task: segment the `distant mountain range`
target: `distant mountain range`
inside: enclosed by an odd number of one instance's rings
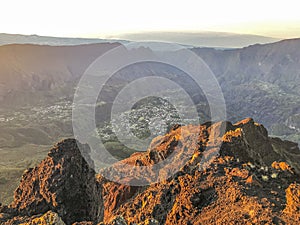
[[[12,34],[0,33],[0,45],[15,44],[31,44],[42,45],[59,46],[80,45],[86,44],[105,43],[112,42],[116,42],[116,40],[111,39],[86,38],[77,38],[55,37],[44,36],[32,35],[28,35]],[[117,40],[120,43],[128,43],[128,41],[121,40]]]
[[[196,53],[207,63],[216,76],[223,90],[227,107],[228,118],[233,121],[249,116],[260,122],[264,123],[273,135],[282,136],[299,143],[300,119],[300,39],[294,39],[277,42],[272,44],[256,45],[240,49],[224,50],[218,50],[211,48],[197,48],[191,49]],[[85,70],[97,57],[110,49],[120,45],[119,43],[101,43],[85,45],[60,47],[31,45],[9,45],[0,47],[0,58],[5,60],[0,60],[0,104],[3,109],[11,107],[35,105],[39,102],[50,103],[66,97],[72,102],[75,87],[79,79]],[[141,68],[138,73],[150,71],[146,68]],[[113,100],[110,92],[108,101]],[[143,47],[136,51],[146,51]],[[130,71],[125,76],[130,79]],[[173,74],[177,71],[168,71]],[[192,88],[191,91],[198,92]]]
[[[111,42],[118,42],[124,44],[129,42],[146,41],[171,42],[190,47],[204,47],[227,48],[240,48],[255,44],[264,44],[278,41],[281,39],[256,35],[213,32],[200,32],[196,33],[186,32],[145,32],[141,33],[121,34],[104,39],[94,38],[77,38],[55,37],[32,35],[8,34],[0,33],[0,45],[15,44],[26,44],[49,45],[54,46],[77,45]]]
[[[275,38],[256,35],[244,34],[240,34],[220,32],[145,32],[141,33],[135,33],[121,34],[112,37],[115,38],[133,41],[160,41],[167,42],[176,43],[188,46],[205,47],[228,48],[239,48],[255,44],[264,44],[279,41],[280,39]]]

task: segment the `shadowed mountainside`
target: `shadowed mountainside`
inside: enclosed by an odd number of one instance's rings
[[[194,49],[195,52],[202,57],[212,70],[216,76],[222,88],[228,111],[228,120],[238,120],[249,116],[262,123],[268,128],[271,134],[299,142],[300,120],[300,91],[300,54],[299,47],[300,39],[292,39],[264,45],[257,45],[235,50],[228,50],[220,51],[212,49]]]
[[[117,43],[104,43],[102,44],[96,44],[77,46],[61,46],[57,47],[53,46],[23,45],[8,45],[0,47],[0,56],[2,60],[0,62],[0,102],[8,108],[10,106],[19,106],[30,105],[45,100],[54,102],[60,98],[67,97],[72,98],[76,84],[86,69],[95,59],[114,47],[121,45]]]

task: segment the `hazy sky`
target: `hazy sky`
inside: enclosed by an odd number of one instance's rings
[[[56,36],[99,37],[116,36],[120,33],[125,33],[145,31],[216,31],[240,33],[255,34],[283,38],[300,37],[300,0],[209,0],[205,1],[199,0],[183,0],[181,1],[171,0],[86,0],[82,1],[70,0],[0,0],[0,33],[11,33],[32,34]]]

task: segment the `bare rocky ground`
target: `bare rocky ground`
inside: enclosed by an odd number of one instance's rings
[[[142,153],[137,153],[98,174],[88,166],[89,156],[89,146],[77,143],[72,139],[67,139],[59,143],[51,149],[46,158],[37,166],[26,171],[14,195],[14,200],[8,205],[1,206],[0,221],[4,225],[17,224],[108,224],[213,224],[299,224],[300,218],[300,167],[299,163],[300,153],[297,144],[275,138],[270,138],[266,129],[260,124],[256,123],[251,119],[247,119],[235,124],[229,122],[207,123],[202,125],[174,126],[167,134],[154,139],[146,152]],[[136,181],[143,179],[150,181],[155,178],[159,178],[161,182],[142,187],[132,186]],[[167,159],[173,152],[175,156],[171,163],[157,170],[152,169],[151,165],[155,165]],[[128,185],[110,181],[104,178],[108,174],[112,175],[121,183],[127,182]],[[124,177],[118,176],[120,171],[130,174],[134,172],[135,177]],[[77,146],[85,149],[83,158]],[[131,169],[122,167],[122,163],[132,165]],[[226,127],[225,135],[220,131]]]

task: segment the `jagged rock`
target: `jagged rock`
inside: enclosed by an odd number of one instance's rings
[[[295,143],[290,142],[281,140],[277,138],[270,138],[266,129],[262,125],[255,122],[250,117],[233,125],[230,131],[227,132],[224,136],[224,143],[221,150],[227,154],[232,155],[236,157],[245,162],[252,162],[258,164],[262,166],[271,166],[274,161],[279,160],[287,161],[300,175],[300,164],[298,163],[300,160],[300,153],[298,145]]]
[[[294,183],[293,182],[286,190],[286,195],[287,203],[285,211],[287,212],[296,213],[300,214],[300,184]]]
[[[89,150],[89,146],[79,144],[73,139],[68,139],[59,143],[49,152],[48,157],[43,160],[37,167],[27,170],[23,176],[19,186],[16,190],[14,196],[14,200],[9,207],[18,210],[19,214],[30,216],[46,212],[50,210],[58,213],[67,224],[70,224],[77,221],[101,221],[103,216],[103,204],[101,196],[101,189],[96,181],[94,169],[90,168],[88,164],[81,154],[78,145],[88,154]]]
[[[285,162],[278,162],[274,161],[271,166],[275,169],[284,171],[288,171],[293,172],[292,169],[292,167]]]
[[[106,218],[110,218],[113,213],[120,205],[124,203],[129,199],[133,197],[141,188],[141,187],[132,186],[128,185],[120,184],[113,182],[106,181],[103,177],[99,178],[98,178],[103,187],[104,205],[105,210],[104,213],[104,220],[106,220]]]
[[[65,224],[62,220],[58,215],[58,214],[51,211],[49,211],[42,215],[28,216],[18,216],[11,218],[7,219],[0,224],[7,225],[65,225]]]
[[[145,220],[145,221],[138,224],[139,225],[159,225],[158,221],[154,219],[149,219]]]
[[[234,124],[234,132],[230,141],[224,141],[223,149],[224,149],[228,155],[229,152],[225,150],[229,150],[231,154],[237,157],[241,160],[245,162],[254,162],[263,165],[271,165],[271,163],[280,157],[273,149],[269,139],[267,131],[263,126],[259,124],[254,122],[252,118],[249,118]]]
[[[93,225],[96,223],[89,221],[82,221],[80,222],[76,222],[71,225]]]
[[[286,206],[282,213],[281,217],[286,224],[299,224],[300,218],[300,189],[299,180],[297,183],[293,183],[287,188],[286,189]]]
[[[273,150],[280,155],[280,159],[282,160],[276,160],[279,161],[283,161],[285,162],[292,168],[299,174],[300,174],[300,164],[299,147],[297,143],[295,143],[288,141],[282,141],[281,139],[277,138],[270,138],[270,140]]]
[[[51,211],[49,211],[40,217],[32,219],[32,220],[23,224],[24,225],[65,225],[65,224],[62,220],[58,215],[58,214]]]
[[[127,225],[127,223],[123,217],[121,216],[117,216],[115,217],[109,222],[105,224],[106,225]],[[100,225],[104,225],[103,223],[100,223]]]
[[[116,193],[107,191],[104,197],[107,205],[119,206],[112,209],[106,208],[105,223],[116,215],[121,215],[128,224],[146,224],[153,219],[159,224],[242,224],[273,223],[283,221],[288,221],[292,224],[300,218],[298,217],[288,219],[281,214],[285,203],[285,190],[292,181],[299,180],[299,176],[288,171],[282,171],[275,177],[271,178],[276,169],[271,168],[272,162],[284,160],[284,156],[274,148],[272,141],[264,127],[249,118],[233,125],[229,122],[207,123],[200,126],[192,125],[184,127],[176,127],[164,136],[155,138],[146,153],[138,153],[123,161],[131,165],[142,166],[154,164],[163,160],[179,145],[178,155],[174,157],[175,165],[182,157],[185,149],[193,152],[192,157],[171,177],[137,192],[125,202],[123,198],[119,203],[115,200]],[[286,147],[284,141],[279,142],[284,148],[285,154],[292,152],[297,156],[300,156],[300,151],[296,154],[293,149]],[[116,165],[115,170],[109,170],[115,174],[123,169]],[[170,171],[173,169],[169,164],[158,173],[164,170]],[[291,157],[292,165],[297,165],[296,157],[294,161]],[[146,171],[141,168],[141,174],[153,171]],[[199,130],[198,135],[194,135],[194,130]],[[221,133],[221,128],[225,128],[225,134]],[[217,145],[222,146],[218,152]],[[114,184],[105,184],[109,187]]]
[[[95,172],[87,164],[81,155],[75,140],[65,140],[52,149],[47,158],[37,167],[29,170],[24,174],[19,187],[15,193],[15,199],[10,207],[2,207],[0,212],[5,219],[1,221],[23,221],[28,222],[37,218],[42,214],[50,210],[57,213],[66,224],[83,225],[101,224],[105,225],[146,224],[293,224],[299,223],[299,185],[300,181],[298,160],[300,155],[299,149],[292,143],[268,137],[267,129],[250,118],[235,124],[229,122],[207,123],[200,125],[175,126],[165,135],[154,139],[146,152],[139,152],[103,171],[95,179]],[[147,166],[154,165],[167,159],[172,153],[176,153],[173,158],[172,162],[154,170]],[[151,181],[155,176],[160,181],[144,187],[129,186],[140,182]],[[106,174],[120,179],[113,182],[108,180]],[[134,169],[134,176],[120,176],[119,172],[131,174]],[[81,145],[81,149],[86,149],[85,153],[88,160],[88,146]],[[103,213],[103,206],[105,207],[104,218],[102,223]],[[124,163],[132,167],[124,167]]]

